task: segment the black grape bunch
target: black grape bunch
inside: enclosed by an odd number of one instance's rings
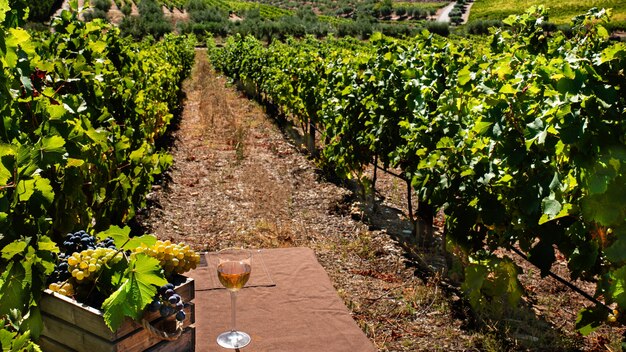
[[[75,233],[70,233],[66,235],[63,244],[64,249],[66,254],[71,254],[76,252],[80,252],[87,249],[94,249],[96,245],[96,241],[95,237],[82,230]]]
[[[62,250],[58,257],[58,261],[52,273],[48,278],[47,283],[50,290],[69,296],[74,295],[74,287],[78,283],[71,280],[72,278],[76,278],[77,270],[76,266],[81,263],[76,259],[84,256],[88,259],[93,256],[96,260],[95,264],[84,261],[87,267],[82,269],[93,269],[90,264],[98,265],[97,260],[99,256],[109,260],[117,252],[117,248],[114,243],[113,239],[109,237],[97,243],[97,238],[89,234],[85,230],[81,230],[74,233],[68,233],[64,238],[62,245]],[[83,273],[78,281],[82,281],[82,276],[89,276],[84,274],[89,272],[79,270]],[[87,256],[87,252],[94,252],[95,250],[95,255],[91,253]],[[108,253],[100,253],[105,249]]]
[[[74,233],[68,233],[64,238],[62,245],[62,250],[58,257],[58,262],[55,266],[53,273],[49,276],[47,281],[48,285],[55,283],[61,283],[67,281],[72,276],[69,270],[69,266],[67,260],[74,252],[80,252],[87,249],[94,249],[96,245],[96,241],[95,237],[90,235],[84,230],[81,230]]]
[[[117,250],[117,247],[114,242],[113,238],[109,237],[108,237],[103,240],[99,242],[96,243],[96,247],[99,248],[107,248]]]
[[[175,319],[181,323],[186,317],[184,310],[185,305],[180,296],[174,290],[174,284],[169,283],[157,289],[157,293],[154,297],[153,300],[148,306],[148,310],[152,312],[158,311],[163,318],[175,314]]]

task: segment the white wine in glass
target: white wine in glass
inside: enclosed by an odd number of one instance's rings
[[[244,347],[250,343],[251,339],[247,333],[236,330],[236,297],[237,291],[243,287],[249,279],[251,271],[251,251],[243,249],[234,249],[230,248],[222,250],[217,253],[218,262],[217,273],[220,283],[230,291],[231,303],[231,330],[220,334],[217,338],[217,343],[224,348],[232,349],[236,349]]]
[[[219,264],[217,269],[219,281],[223,286],[232,291],[236,291],[242,288],[248,280],[250,276],[251,270],[251,265],[244,262],[226,261],[226,262]]]

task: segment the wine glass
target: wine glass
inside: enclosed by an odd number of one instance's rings
[[[251,271],[251,258],[252,254],[249,250],[232,248],[228,248],[222,250],[217,253],[218,264],[217,269],[217,273],[220,283],[230,291],[231,303],[231,330],[221,333],[217,338],[217,343],[224,348],[232,349],[236,349],[244,347],[250,343],[251,338],[247,333],[236,330],[236,299],[237,291],[243,287],[249,279]]]

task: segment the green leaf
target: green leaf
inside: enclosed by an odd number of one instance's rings
[[[55,253],[59,253],[59,249],[57,245],[50,237],[46,236],[41,236],[38,241],[37,244],[39,250],[43,251],[47,251]]]
[[[566,203],[561,205],[561,210],[556,215],[544,214],[546,213],[543,214],[538,222],[539,226],[547,222],[567,216],[568,216],[575,213],[575,209],[572,204],[568,203]]]
[[[500,88],[499,93],[508,94],[516,94],[517,92],[517,91],[514,87],[509,84],[505,84]]]
[[[615,238],[615,240],[612,245],[606,248],[604,252],[608,260],[615,263],[626,261],[626,227],[621,227],[613,231]]]
[[[66,167],[79,167],[83,165],[84,165],[85,161],[84,160],[72,158],[68,158],[66,165]]]
[[[25,254],[25,250],[28,245],[28,243],[22,240],[17,240],[5,246],[1,251],[3,259],[8,260],[12,259],[15,256],[19,254]]]
[[[551,191],[555,191],[559,189],[561,185],[561,183],[559,179],[558,174],[559,173],[555,172],[552,180],[549,186],[549,188]]]
[[[481,122],[476,123],[473,129],[473,131],[477,133],[478,135],[482,135],[488,131],[491,127],[494,124],[491,122],[485,122],[481,121]]]
[[[9,30],[10,34],[7,38],[6,42],[8,46],[16,47],[25,43],[28,42],[31,37],[30,36],[27,31],[21,28],[10,28]]]
[[[0,316],[8,314],[11,308],[17,308],[22,309],[26,306],[26,301],[30,296],[28,290],[25,289],[23,281],[25,280],[26,273],[24,267],[18,262],[11,261],[7,266],[5,270],[0,277],[0,295],[3,304],[0,304]]]
[[[1,346],[3,351],[9,351],[13,340],[17,334],[16,332],[8,332],[10,331],[4,329],[0,329],[0,348]]]
[[[0,0],[0,23],[4,22],[4,21],[6,17],[6,13],[11,10],[10,9],[8,2],[8,0]]]
[[[602,174],[598,173],[594,173],[589,179],[589,185],[588,189],[590,194],[601,194],[606,192],[609,182],[615,177],[611,175]]]
[[[157,243],[157,238],[153,235],[146,234],[138,237],[134,237],[130,239],[130,240],[127,244],[122,247],[124,249],[131,249],[131,250],[140,246],[144,244],[147,246],[151,246]]]
[[[35,189],[43,198],[47,203],[47,204],[51,204],[54,200],[54,191],[52,187],[49,179],[43,178],[36,176],[35,179]]]
[[[588,335],[602,325],[602,322],[605,321],[608,316],[608,311],[601,307],[594,307],[588,308],[582,310],[578,313],[575,326],[578,331],[584,336]]]
[[[131,229],[127,226],[123,228],[118,227],[120,226],[112,225],[107,230],[97,233],[96,236],[99,240],[105,240],[108,236],[112,238],[116,246],[119,248],[123,245],[129,241],[130,237],[129,238]]]
[[[25,317],[24,326],[23,325],[24,330],[28,330],[22,336],[25,344],[29,342],[31,335],[36,338],[39,337],[43,330],[43,323],[40,308],[36,306],[35,307],[31,307],[27,317]]]
[[[140,319],[144,309],[151,301],[158,287],[166,284],[167,282],[163,276],[163,271],[158,260],[143,254],[137,254],[134,260],[131,261],[125,275],[127,279],[113,294],[104,301],[102,307],[104,312],[103,316],[106,324],[112,331],[116,331],[122,323],[124,317],[127,316],[135,320]]]
[[[13,170],[14,155],[9,154],[12,150],[12,148],[3,148],[3,145],[0,145],[0,185],[6,185],[9,180],[13,177]]]
[[[626,56],[626,44],[622,43],[617,43],[614,45],[608,47],[602,51],[601,61],[604,63],[612,60],[619,59],[623,60]]]
[[[102,307],[104,311],[103,317],[106,324],[114,333],[121,325],[125,316],[133,317],[136,315],[133,309],[126,303],[131,299],[129,296],[130,286],[128,278],[115,292],[104,301]]]
[[[468,297],[470,303],[474,309],[480,309],[482,300],[482,294],[481,289],[486,278],[488,273],[488,269],[485,266],[477,264],[471,264],[465,268],[465,277],[464,281],[462,285],[462,289]]]
[[[35,188],[35,182],[34,178],[29,180],[21,180],[17,185],[16,189],[18,197],[18,201],[24,202],[28,201],[33,194],[34,194]]]
[[[622,267],[616,270],[612,274],[611,290],[612,289],[611,295],[614,301],[622,308],[626,308],[626,266],[622,266]]]
[[[46,107],[46,109],[50,116],[50,120],[57,120],[62,118],[67,112],[67,111],[63,105],[50,105]]]
[[[624,223],[626,216],[626,203],[622,200],[626,199],[626,177],[621,176],[614,179],[608,186],[606,192],[599,194],[592,194],[582,199],[582,213],[585,219],[591,220],[608,227],[617,227]]]
[[[136,237],[130,237],[130,233],[131,229],[127,226],[123,228],[113,225],[108,229],[95,235],[98,239],[102,240],[108,237],[113,238],[115,245],[119,248],[126,249],[124,250],[130,249],[131,250],[138,247],[142,244],[144,244],[147,246],[151,246],[156,243],[157,239],[154,235],[144,235]]]
[[[457,75],[457,79],[460,85],[464,85],[469,82],[472,78],[472,74],[469,68],[469,66],[465,66],[459,71]]]
[[[373,43],[379,41],[381,41],[383,39],[382,34],[381,32],[375,32],[371,35],[370,40]]]
[[[64,146],[66,141],[60,136],[55,135],[53,136],[49,136],[42,138],[41,143],[38,150],[42,153],[58,154],[62,154],[66,152]]]
[[[544,214],[550,216],[554,216],[558,215],[561,211],[562,207],[560,203],[556,200],[549,197],[547,197],[542,200],[542,205],[541,203],[543,215]]]

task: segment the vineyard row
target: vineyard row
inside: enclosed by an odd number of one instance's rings
[[[396,40],[378,35],[371,38],[371,45],[350,40],[292,40],[267,46],[252,37],[231,37],[222,48],[209,42],[212,64],[220,71],[238,81],[269,106],[300,120],[310,132],[322,131],[321,164],[346,177],[362,174],[364,166],[376,160],[386,167],[400,168],[419,198],[418,214],[427,221],[441,209],[445,212],[446,236],[467,251],[464,288],[471,303],[478,309],[499,299],[503,304],[514,304],[523,294],[517,278],[519,270],[511,260],[493,255],[495,248],[521,248],[545,275],[556,259],[556,248],[566,257],[572,278],[596,282],[595,297],[601,297],[607,306],[626,311],[626,170],[626,77],[626,44],[608,41],[609,34],[602,25],[609,19],[605,10],[594,9],[574,20],[571,37],[559,32],[547,33],[541,26],[546,10],[535,6],[522,15],[508,17],[503,26],[479,42],[464,39],[450,40],[425,32],[410,40]],[[580,312],[577,325],[585,334],[614,314],[602,304]]]
[[[38,303],[45,286],[46,277],[52,273],[63,235],[81,230],[102,231],[113,225],[124,226],[133,219],[137,210],[145,205],[145,196],[159,176],[172,162],[172,157],[158,146],[179,106],[182,80],[188,75],[194,60],[195,39],[185,37],[169,36],[159,42],[134,43],[121,37],[117,28],[97,22],[85,22],[78,20],[76,11],[64,11],[52,24],[53,31],[49,33],[31,34],[23,28],[24,12],[28,5],[23,1],[13,1],[10,6],[0,6],[0,66],[2,70],[0,81],[0,299],[0,332],[3,337],[2,345],[13,337],[15,343],[24,343],[29,337],[36,338],[42,330],[42,323]],[[23,336],[17,337],[16,325]]]

